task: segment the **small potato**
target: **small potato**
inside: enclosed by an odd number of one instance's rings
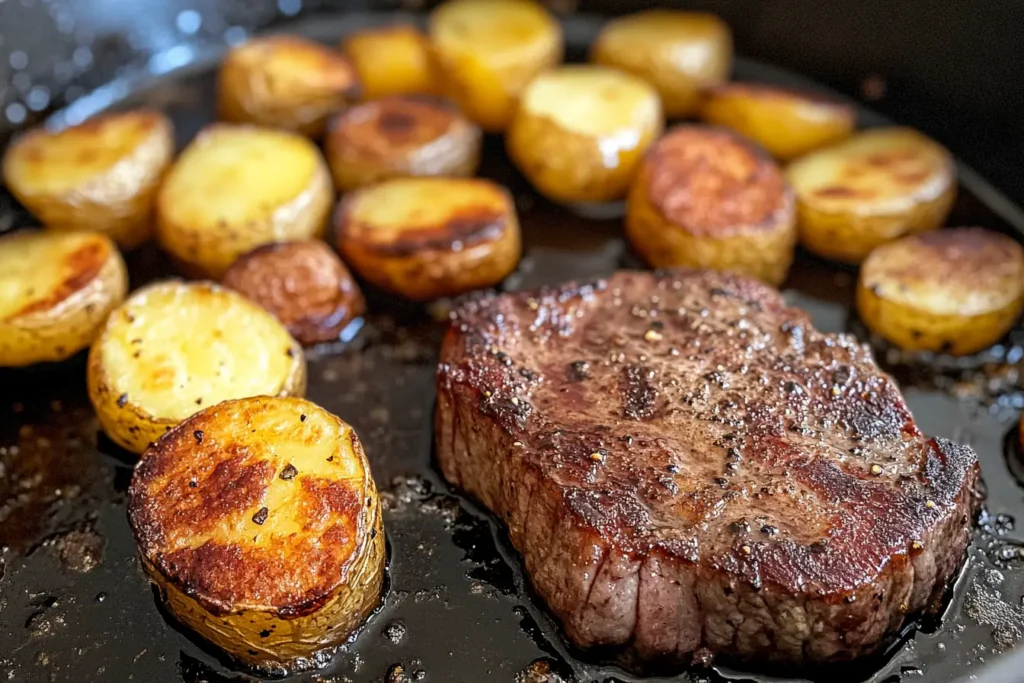
[[[560,62],[563,55],[563,40],[560,26],[544,7],[529,0],[447,0],[430,14],[429,27],[442,92],[452,98],[469,117],[489,132],[501,132],[509,125],[521,92],[538,73]]]
[[[747,274],[776,286],[785,279],[794,255],[796,236],[793,194],[775,163],[758,147],[727,130],[700,126],[677,126],[655,143],[645,156],[629,192],[625,231],[635,251],[654,267],[692,266]]]
[[[618,70],[592,65],[562,66],[542,74],[532,81],[524,92],[506,138],[509,153],[515,163],[542,194],[561,202],[600,202],[622,198],[644,151],[661,132],[664,125],[660,101],[654,88],[644,81]]]
[[[437,94],[439,90],[434,71],[429,41],[418,29],[409,25],[392,25],[361,30],[347,37],[343,42],[343,49],[355,66],[362,86],[364,99],[371,100],[391,95],[408,94]]]
[[[521,238],[513,201],[505,189],[485,179],[408,178],[393,180],[358,190],[344,198],[337,213],[338,245],[343,258],[366,280],[388,291],[419,301],[427,301],[495,285],[513,271],[521,255]]]
[[[256,127],[215,124],[203,130],[185,150],[169,172],[158,196],[157,207],[158,224],[157,237],[161,247],[171,255],[186,274],[218,278],[241,255],[262,244],[322,236],[333,202],[333,191],[329,171],[319,151],[309,140],[292,133]]]
[[[359,96],[360,88],[355,68],[344,56],[317,43],[293,36],[269,36],[248,41],[230,50],[221,65],[218,86],[219,118],[232,123],[248,123],[287,130],[314,137],[322,136],[329,117],[344,109]]]
[[[20,367],[42,362],[62,361],[90,345],[99,332],[109,313],[124,300],[127,288],[127,273],[122,257],[113,242],[105,235],[85,232],[65,233],[33,231],[21,231],[0,237],[0,367]]]
[[[208,282],[184,282],[171,280],[141,288],[111,314],[90,351],[87,374],[88,393],[103,430],[117,445],[139,454],[171,428],[204,407],[230,399],[261,395],[280,396],[304,394],[306,383],[306,363],[300,346],[270,313],[238,293]]]
[[[263,245],[243,256],[232,265],[225,274],[222,284],[243,294],[262,306],[280,320],[297,340],[308,346],[337,340],[341,332],[356,318],[365,312],[365,303],[358,286],[345,266],[326,244],[318,240]]]
[[[3,162],[4,181],[14,196],[48,228],[61,231],[99,232],[107,235],[123,248],[131,249],[148,240],[152,233],[154,200],[161,180],[174,154],[173,128],[169,119],[159,112],[140,110],[99,116],[80,125],[55,132],[36,128],[18,139],[8,149]]]
[[[701,117],[707,123],[733,129],[758,143],[777,159],[787,161],[822,147],[840,142],[852,134],[855,126],[855,113],[852,107],[813,93],[762,84],[733,82],[713,88],[707,93],[701,111]]]
[[[875,247],[904,235],[932,230],[943,224],[955,200],[956,192],[955,164],[947,150],[921,134],[907,128],[883,128],[863,132],[837,145],[816,151],[795,161],[787,168],[786,175],[796,193],[800,242],[808,249],[826,258],[855,263],[862,261]]]
[[[714,15],[670,10],[648,10],[608,21],[591,48],[591,62],[622,69],[651,82],[659,92],[666,114],[674,119],[695,114],[700,104],[702,89],[723,83],[728,79],[731,69],[733,48],[731,33],[727,25]]]
[[[473,176],[479,163],[481,136],[480,129],[463,116],[455,106],[443,99],[421,95],[390,97],[365,103],[349,110],[336,119],[325,142],[325,152],[338,190],[347,191],[395,177],[420,176]]]
[[[878,247],[862,264],[857,291],[857,308],[862,320],[872,330],[903,349],[964,355],[983,350],[1000,340],[1017,320],[1024,306],[1024,249],[1010,237],[978,228],[956,228],[908,236]]]

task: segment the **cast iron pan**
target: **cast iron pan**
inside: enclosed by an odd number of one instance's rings
[[[433,466],[431,422],[436,356],[443,325],[428,311],[370,292],[371,314],[353,341],[311,354],[309,397],[354,425],[363,440],[386,505],[385,519],[390,547],[390,587],[382,607],[325,670],[296,677],[300,681],[631,681],[605,654],[573,652],[531,592],[502,531],[486,513],[444,483]],[[19,681],[251,681],[163,614],[138,564],[125,513],[125,493],[135,460],[102,437],[86,397],[81,357],[60,366],[0,374],[0,679]],[[670,680],[688,681],[804,680],[944,683],[975,672],[1024,636],[1024,537],[1014,530],[1014,515],[1024,517],[1024,495],[1013,474],[1016,417],[1024,403],[1017,380],[1024,330],[1017,330],[1007,343],[969,360],[909,357],[879,346],[879,361],[897,376],[924,431],[974,445],[982,463],[989,496],[967,564],[942,617],[911,626],[888,651],[868,661],[825,671],[739,672],[720,666],[693,670]],[[536,196],[508,163],[499,139],[488,139],[482,173],[510,187],[515,197],[526,239],[526,258],[504,286],[511,290],[605,275],[620,267],[639,267],[623,243],[620,218],[581,218]],[[147,104],[165,109],[175,121],[180,146],[213,118],[213,70],[219,54],[209,53],[175,72],[119,80],[54,115],[54,123],[74,122],[105,108]],[[865,333],[850,313],[856,272],[801,254],[787,284],[787,299],[809,311],[821,330]],[[961,169],[962,191],[949,224],[984,226],[1024,236],[1024,215],[968,170]],[[341,34],[369,24],[395,20],[396,14],[361,14],[303,21],[281,29],[334,43]],[[581,59],[600,21],[581,15],[565,20],[570,59]],[[132,287],[173,271],[151,247],[131,256]],[[736,77],[815,88],[797,76],[741,59],[736,66]],[[861,125],[879,125],[885,119],[862,109]]]

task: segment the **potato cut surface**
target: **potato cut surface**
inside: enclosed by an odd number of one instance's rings
[[[344,41],[344,50],[354,64],[359,74],[365,100],[370,100],[390,95],[416,93],[430,94],[438,91],[428,40],[418,29],[409,25],[396,25],[368,29],[354,33]]]
[[[503,59],[515,59],[518,52],[530,52],[536,49],[535,41],[547,38],[551,30],[553,19],[542,6],[528,0],[450,0],[438,8],[432,16],[431,27],[433,40],[443,48],[456,47],[474,52],[498,63]]]

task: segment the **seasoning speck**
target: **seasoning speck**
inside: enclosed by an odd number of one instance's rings
[[[300,417],[300,422],[305,422],[307,418],[307,415],[305,414],[301,414]]]
[[[522,447],[523,445],[523,443],[519,441],[515,441],[512,445],[515,447]]]
[[[744,545],[740,548],[744,554],[749,555],[752,553],[752,549],[750,545]]]
[[[127,404],[128,400],[128,393],[122,393],[117,400],[117,407],[123,407]]]
[[[252,516],[252,521],[258,525],[263,525],[267,519],[269,515],[269,511],[267,507],[262,507]]]
[[[870,468],[871,474],[878,475],[882,474],[883,470],[882,466],[878,464],[873,464]]]
[[[648,329],[644,335],[644,339],[649,342],[658,341],[663,338],[663,334],[655,329]]]
[[[596,451],[590,454],[590,459],[595,462],[603,462],[605,458],[605,453],[601,451]]]
[[[293,479],[298,473],[297,469],[291,464],[287,464],[283,469],[280,474],[280,479],[287,481]]]
[[[203,443],[204,432],[201,430],[194,430],[193,435],[198,445]]]
[[[935,502],[931,500],[927,500],[925,504],[926,508],[932,509],[936,507],[936,506]]]

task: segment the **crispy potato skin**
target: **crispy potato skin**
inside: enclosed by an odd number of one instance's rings
[[[855,124],[855,114],[852,107],[811,93],[762,84],[733,82],[711,88],[705,96],[701,110],[701,117],[706,123],[732,129],[758,143],[777,159],[787,161],[822,147],[837,143],[852,135]]]
[[[495,285],[513,271],[521,255],[521,238],[513,201],[505,189],[487,180],[473,179],[412,178],[394,180],[356,191],[343,199],[336,215],[338,247],[344,259],[364,278],[378,287],[416,301],[428,301]],[[396,212],[387,208],[397,204],[402,207]],[[380,219],[381,212],[388,216],[386,222]]]
[[[524,92],[506,137],[506,144],[512,159],[541,193],[559,202],[601,202],[623,198],[644,151],[663,130],[663,116],[657,92],[647,83],[624,72],[592,65],[572,65],[553,69],[535,78]]]
[[[102,115],[75,127],[52,133],[40,128],[31,131],[16,140],[8,149],[3,162],[3,178],[11,193],[48,228],[60,231],[100,232],[109,236],[122,248],[131,249],[148,240],[152,233],[152,211],[158,187],[174,153],[173,127],[169,119],[161,113],[147,110]]]
[[[910,129],[886,128],[862,132],[843,142],[811,153],[791,163],[785,172],[796,193],[800,244],[823,257],[858,264],[877,246],[905,235],[935,230],[943,223],[956,199],[956,172],[952,157],[941,145]]]
[[[428,32],[433,48],[436,70],[442,92],[456,102],[468,117],[488,132],[503,132],[511,121],[521,92],[537,74],[561,61],[564,49],[561,27],[543,6],[530,0],[447,0],[430,14]]]
[[[1010,237],[978,228],[961,228],[943,230],[905,237],[877,248],[862,264],[857,291],[857,310],[868,327],[901,348],[964,355],[983,350],[1001,339],[1019,317],[1024,305],[1024,249]]]
[[[384,580],[385,545],[379,496],[359,440],[352,428],[315,404],[296,398],[259,397],[225,402],[201,411],[168,433],[143,455],[129,489],[129,518],[146,573],[158,588],[173,616],[242,663],[263,671],[279,673],[313,667],[316,652],[342,644],[378,605]]]
[[[107,236],[97,233],[66,233],[31,231],[21,231],[0,237],[0,367],[20,367],[42,362],[54,362],[64,360],[90,345],[110,312],[124,300],[128,284],[125,264],[117,248]]]
[[[306,365],[301,346],[271,314],[240,294],[208,282],[184,282],[173,280],[153,284],[135,291],[121,306],[112,312],[90,351],[87,369],[87,389],[102,428],[116,444],[134,453],[142,453],[152,442],[203,407],[225,400],[257,395],[302,396],[306,388]]]
[[[318,149],[308,140],[293,133],[250,126],[215,124],[204,129],[184,151],[169,172],[157,199],[157,240],[187,276],[218,279],[238,257],[263,244],[320,237],[325,230],[334,199],[330,173]]]
[[[479,128],[464,117],[452,103],[444,99],[421,95],[395,96],[368,102],[350,109],[334,121],[325,143],[325,149],[336,187],[344,192],[395,177],[429,176],[468,177],[474,174],[478,166],[482,133]]]
[[[667,116],[676,118],[694,115],[700,105],[702,89],[724,83],[730,75],[733,54],[732,37],[728,26],[717,17],[711,14],[664,10],[647,10],[609,21],[592,46],[590,56],[592,62],[624,70],[648,81],[658,90]]]
[[[361,91],[355,68],[344,56],[317,43],[292,36],[269,36],[248,41],[230,50],[221,65],[218,84],[218,109],[220,118],[231,123],[246,123],[282,129],[318,138],[324,133],[328,119],[357,99]]]
[[[744,273],[774,285],[783,282],[793,259],[796,236],[793,194],[775,163],[759,148],[724,129],[695,126],[679,126],[669,131],[648,151],[630,188],[625,231],[635,251],[654,267],[688,266]]]
[[[243,294],[262,306],[280,320],[301,344],[308,346],[323,342],[336,341],[347,325],[365,312],[365,303],[361,291],[346,267],[326,244],[317,240],[263,245],[241,257],[225,274],[222,284]]]
[[[365,101],[393,95],[410,94],[435,94],[439,93],[429,41],[418,29],[410,25],[393,25],[360,30],[347,37],[342,44],[342,48],[354,65],[359,75]]]

